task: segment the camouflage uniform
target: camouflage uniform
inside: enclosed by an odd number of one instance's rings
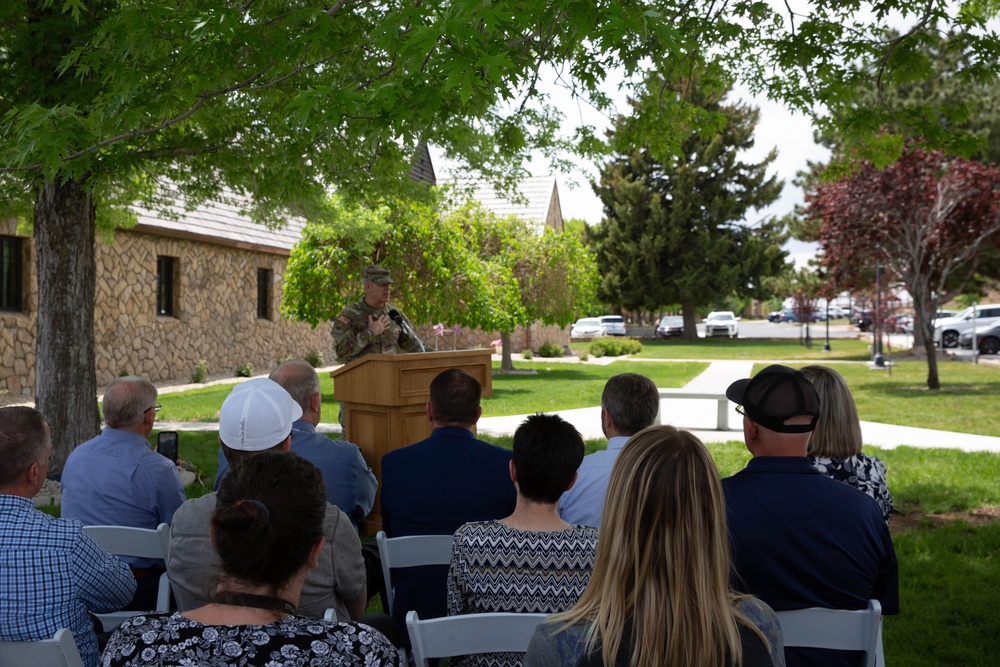
[[[335,353],[344,364],[368,354],[394,354],[401,351],[408,352],[421,352],[418,342],[404,333],[400,326],[390,319],[387,330],[375,337],[369,329],[368,316],[375,320],[383,315],[387,315],[392,307],[388,304],[380,308],[374,308],[362,299],[357,303],[347,306],[335,320],[332,333]]]

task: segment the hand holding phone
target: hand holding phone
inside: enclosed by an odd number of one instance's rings
[[[157,443],[156,450],[175,464],[179,459],[179,454],[178,433],[175,431],[160,431],[157,436]]]

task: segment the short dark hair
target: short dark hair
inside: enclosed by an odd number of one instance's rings
[[[539,414],[530,416],[518,426],[513,437],[512,459],[515,467],[519,493],[529,500],[544,503],[556,503],[569,486],[584,457],[585,447],[583,439],[575,427],[556,414]]]
[[[0,408],[0,486],[16,484],[21,476],[28,470],[33,463],[41,462],[44,457],[50,443],[50,434],[48,426],[42,414],[34,408],[23,406]]]
[[[452,368],[439,373],[431,382],[429,399],[435,422],[441,424],[470,425],[476,422],[480,405],[482,386],[478,380],[464,371]]]
[[[270,448],[258,451],[245,451],[232,448],[220,440],[220,444],[223,454],[231,469],[235,469],[239,465],[246,459],[263,452],[281,452],[284,440]]]
[[[216,498],[216,507],[211,518],[213,545],[220,558],[223,579],[232,578],[254,585],[267,586],[275,593],[307,562],[309,553],[323,533],[323,525],[326,509],[326,493],[321,473],[315,465],[293,453],[264,451],[248,457],[223,480]]]
[[[624,435],[631,436],[653,424],[659,411],[659,393],[654,382],[646,376],[635,373],[623,373],[611,377],[605,385],[601,400],[601,406],[607,410],[614,425]]]

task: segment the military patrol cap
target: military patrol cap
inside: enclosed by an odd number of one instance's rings
[[[372,282],[377,285],[382,286],[389,284],[393,284],[394,281],[391,279],[389,270],[385,268],[377,266],[367,266],[364,272],[364,280],[367,282]]]

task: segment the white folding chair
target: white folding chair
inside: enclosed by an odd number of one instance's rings
[[[72,634],[68,628],[58,629],[52,639],[34,641],[12,642],[0,641],[0,667],[85,667]]]
[[[387,537],[384,531],[379,531],[376,536],[385,586],[388,608],[385,613],[391,613],[394,603],[394,592],[390,573],[390,569],[405,568],[428,565],[450,565],[453,535],[426,535],[391,538]]]
[[[428,667],[428,659],[493,652],[525,652],[537,626],[547,618],[548,614],[536,613],[481,613],[437,618],[420,621],[416,611],[409,611],[405,619],[412,647],[416,667]]]
[[[166,560],[169,549],[169,525],[161,522],[155,530],[124,526],[84,526],[84,530],[105,550],[115,555]],[[170,583],[165,571],[160,577],[155,612],[170,612]],[[97,615],[102,621],[106,632],[116,628],[130,616],[140,613],[135,611],[118,611]]]
[[[813,608],[775,612],[782,630],[784,646],[861,651],[865,653],[865,667],[885,666],[882,643],[882,616],[880,602],[872,599],[865,610],[840,610],[821,608]]]

